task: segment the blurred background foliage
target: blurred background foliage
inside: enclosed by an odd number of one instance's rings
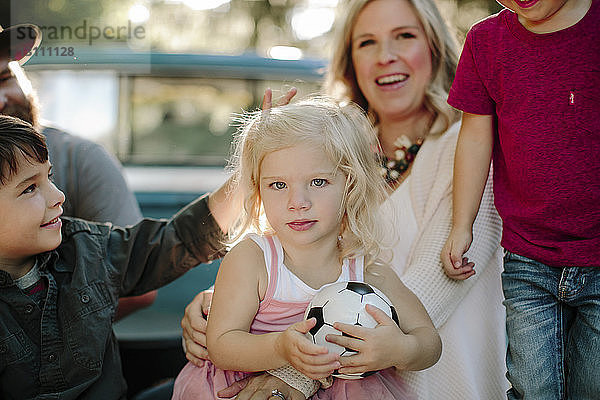
[[[36,23],[43,31],[42,47],[38,51],[42,56],[31,60],[26,67],[37,91],[41,106],[41,116],[68,131],[99,142],[115,153],[123,163],[141,165],[224,165],[235,128],[230,122],[234,114],[259,107],[266,86],[272,88],[276,98],[292,86],[297,86],[300,96],[318,92],[321,76],[303,79],[288,70],[283,76],[256,76],[258,67],[250,65],[251,55],[283,59],[305,59],[299,63],[324,65],[330,54],[330,44],[337,17],[341,20],[346,0],[0,0],[0,24],[4,27],[21,23]],[[173,60],[167,72],[157,73],[148,56],[156,52],[202,56],[206,54],[243,55],[230,62],[244,63],[253,76],[218,76],[198,71],[188,76],[180,59],[169,54],[165,58]],[[460,44],[471,24],[499,10],[500,6],[494,0],[435,0]],[[146,61],[139,72],[129,70],[125,59],[131,52]],[[97,71],[93,62],[105,64]]]
[[[276,58],[328,58],[330,35],[334,28],[334,21],[346,0],[0,0],[1,14],[0,25],[5,26],[17,23],[31,22],[41,26],[44,32],[44,46],[62,46],[73,43],[90,46],[103,46],[128,45],[135,48],[168,52],[186,52],[230,54],[253,52],[261,56],[270,56]],[[455,31],[458,42],[462,41],[467,30],[474,22],[500,9],[500,5],[493,0],[437,0],[442,13]]]

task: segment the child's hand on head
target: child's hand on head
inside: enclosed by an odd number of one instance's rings
[[[319,346],[311,342],[305,335],[316,323],[316,318],[311,318],[292,325],[280,334],[276,344],[276,350],[279,355],[290,363],[296,370],[313,379],[319,379],[329,376],[335,369],[340,368],[339,355],[331,353],[323,346]]]
[[[468,250],[472,242],[472,230],[461,230],[453,228],[441,252],[441,259],[445,273],[449,278],[457,280],[464,280],[475,274],[474,263],[470,262],[468,258],[463,256],[466,251]]]
[[[357,351],[358,354],[339,358],[342,366],[339,370],[340,373],[348,374],[363,373],[369,371],[375,371],[398,365],[404,351],[406,341],[410,340],[390,317],[377,307],[367,304],[365,309],[376,321],[378,325],[374,328],[368,328],[360,326],[336,322],[333,327],[346,335],[326,335],[326,341]]]

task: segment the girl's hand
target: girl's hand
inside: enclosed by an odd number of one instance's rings
[[[207,318],[213,293],[211,289],[199,293],[185,309],[185,313],[182,319],[181,324],[183,331],[183,339],[184,349],[186,353],[186,358],[195,365],[200,367],[204,364],[204,360],[208,360],[209,358],[206,346],[206,338]]]
[[[316,345],[309,340],[305,335],[316,323],[315,317],[308,320],[302,321],[292,325],[280,334],[276,342],[276,350],[279,355],[300,372],[312,379],[319,379],[329,376],[333,371],[341,366],[339,359],[339,355],[330,353],[325,347]]]
[[[472,242],[472,230],[459,230],[453,228],[443,248],[440,256],[443,265],[444,271],[449,278],[457,280],[464,280],[475,274],[474,263],[470,262],[468,258],[463,256],[464,254],[469,248]]]
[[[398,326],[390,317],[377,307],[368,304],[365,309],[379,324],[374,328],[369,328],[336,322],[334,328],[352,337],[337,335],[326,335],[326,341],[357,351],[355,355],[340,357],[340,362],[342,366],[339,370],[340,373],[351,374],[375,371],[402,364],[403,355],[407,346],[414,346],[414,341],[409,336],[404,334]]]
[[[280,106],[287,105],[296,94],[297,92],[297,88],[291,87],[286,94],[278,99],[274,105],[275,107]],[[264,93],[262,105],[262,110],[265,111],[270,109],[273,107],[272,100],[272,90],[269,88],[267,88]]]

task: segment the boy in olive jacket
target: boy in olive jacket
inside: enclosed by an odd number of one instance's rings
[[[119,297],[140,294],[165,285],[199,263],[209,261],[220,254],[222,233],[209,211],[206,195],[193,202],[168,221],[146,219],[131,227],[123,228],[71,218],[61,217],[64,196],[51,181],[51,167],[44,138],[27,123],[12,117],[0,116],[0,399],[124,399],[126,391],[116,340],[111,327]]]

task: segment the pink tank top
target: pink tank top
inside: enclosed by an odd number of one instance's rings
[[[250,328],[250,332],[254,334],[261,334],[282,331],[291,325],[304,319],[305,310],[310,301],[283,301],[272,298],[275,292],[277,282],[279,259],[279,255],[273,237],[269,236],[265,236],[268,246],[268,250],[264,250],[270,252],[270,258],[271,262],[266,266],[270,272],[268,288],[264,298],[261,302],[257,313]],[[357,280],[356,265],[356,259],[351,259],[348,264],[350,280]],[[269,257],[265,257],[266,263]]]

